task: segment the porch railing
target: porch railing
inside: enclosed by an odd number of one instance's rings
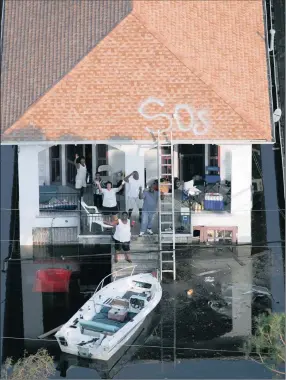
[[[72,211],[80,209],[79,194],[75,192],[71,193],[65,193],[41,192],[39,198],[39,210],[47,212]]]
[[[113,220],[113,217],[104,215],[101,213],[94,213],[88,214],[82,209],[80,220],[80,235],[113,235],[115,231],[115,227],[112,227],[105,224],[104,221],[109,221]],[[169,216],[165,214],[161,216],[162,222],[161,227],[161,231],[166,233],[171,232],[174,227],[177,234],[191,234],[191,209],[183,207],[181,211],[175,211],[175,226],[172,226],[172,221],[171,212]],[[138,215],[134,215],[131,219],[132,228],[131,229],[131,236],[139,236],[141,224],[138,220]],[[153,229],[154,234],[158,234],[159,229],[158,220],[158,213],[156,212],[154,216],[153,223]],[[125,210],[123,210],[118,213],[120,218],[120,213]]]

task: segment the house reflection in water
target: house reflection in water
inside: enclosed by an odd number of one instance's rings
[[[266,309],[271,309],[271,300],[267,289],[268,281],[267,277],[268,253],[266,252],[263,262],[255,257],[250,258],[250,247],[237,248],[237,252],[233,252],[226,248],[217,252],[214,247],[190,247],[189,253],[182,252],[178,261],[178,281],[163,284],[164,294],[161,304],[159,325],[151,335],[145,345],[129,353],[136,360],[146,360],[153,359],[165,361],[176,361],[188,357],[208,357],[217,355],[216,351],[221,349],[239,353],[243,340],[251,333],[253,315]],[[12,309],[6,308],[6,320],[4,336],[12,336],[14,326],[23,324],[22,337],[36,339],[32,341],[26,340],[25,345],[18,349],[33,352],[41,347],[48,347],[58,363],[61,353],[56,343],[51,343],[37,339],[38,336],[64,323],[88,298],[91,291],[110,268],[110,255],[105,259],[94,256],[93,260],[78,257],[71,259],[49,261],[23,261],[16,267],[22,278],[22,302],[11,285],[7,290],[14,305]],[[69,292],[44,292],[34,291],[37,275],[48,268],[58,268],[72,271]],[[74,364],[94,368],[94,364],[74,358],[68,358],[61,356],[67,367]],[[10,342],[5,339],[6,349],[5,355],[15,355]],[[10,265],[7,272],[8,284],[11,271],[17,270]],[[193,289],[193,295],[190,299],[187,295],[187,289]],[[21,309],[23,309],[22,321],[20,321]],[[126,360],[130,359],[127,352]]]

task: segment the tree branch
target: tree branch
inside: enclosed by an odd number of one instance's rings
[[[278,374],[285,375],[285,372],[283,372],[273,369],[266,364],[265,363],[261,355],[259,354],[261,362],[260,360],[260,362],[256,360],[251,357],[250,358],[252,361],[258,364],[263,365],[268,369],[273,372]]]
[[[283,339],[282,335],[280,333],[280,338],[281,342],[285,345],[285,341]]]

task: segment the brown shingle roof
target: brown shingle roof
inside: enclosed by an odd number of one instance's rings
[[[1,131],[5,130],[18,120],[27,109],[31,105],[66,74],[110,32],[132,9],[132,0],[127,0],[5,0],[3,51],[1,78]]]
[[[257,139],[261,138],[264,128],[271,130],[269,92],[263,12],[263,2],[259,0],[193,0],[189,1],[181,0],[169,0],[165,1],[149,0],[134,0],[133,12],[146,28],[167,47],[194,73],[223,99],[248,123],[257,128]]]
[[[31,107],[25,113],[5,134],[6,140],[105,140],[119,137],[123,138],[144,140],[151,139],[144,127],[159,128],[165,126],[166,119],[160,118],[151,121],[143,118],[138,111],[140,102],[152,95],[165,101],[164,109],[149,107],[148,112],[166,112],[172,115],[175,104],[187,104],[198,110],[207,110],[210,126],[207,134],[203,136],[195,136],[190,132],[176,132],[174,137],[178,139],[261,140],[271,141],[271,128],[262,4],[260,0],[243,1],[229,0],[204,1],[158,0],[135,0],[134,11],[103,40],[73,69],[56,85]],[[189,121],[185,114],[185,124]]]
[[[64,140],[68,141],[121,139],[152,140],[150,134],[146,131],[146,127],[157,129],[169,126],[166,118],[157,118],[153,120],[146,120],[139,112],[140,103],[151,96],[164,100],[164,107],[153,105],[146,107],[145,113],[163,113],[172,114],[176,104],[186,104],[191,105],[199,127],[198,111],[204,110],[210,124],[205,136],[197,136],[191,131],[176,131],[173,135],[174,139],[188,140],[209,139],[232,140],[230,139],[245,140],[260,138],[270,139],[270,129],[263,125],[250,124],[230,107],[227,102],[208,86],[159,41],[131,14],[124,20],[66,76],[26,112],[7,132],[7,139],[29,140],[32,133],[37,133],[35,140]],[[186,113],[182,111],[181,116],[184,125],[188,125],[190,121]],[[30,126],[29,137],[27,133],[27,126]]]

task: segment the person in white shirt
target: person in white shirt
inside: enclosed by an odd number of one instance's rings
[[[118,256],[121,252],[123,250],[125,256],[125,260],[131,263],[130,252],[131,229],[131,225],[127,212],[123,212],[122,215],[121,219],[118,219],[112,222],[105,222],[105,224],[115,226],[115,232],[113,236],[113,239],[115,243],[115,255],[114,260],[116,264],[118,261]]]
[[[123,179],[126,183],[126,195],[127,195],[126,199],[127,203],[128,216],[130,219],[134,208],[135,207],[137,207],[139,211],[139,220],[140,222],[142,211],[142,200],[139,199],[139,191],[140,185],[139,178],[139,174],[137,171],[133,171],[133,172]]]
[[[115,188],[112,188],[112,183],[108,181],[106,184],[106,189],[102,188],[100,183],[97,179],[95,182],[103,196],[102,209],[103,214],[108,215],[112,214],[113,215],[117,215],[118,213],[118,209],[116,195],[122,188],[124,184],[124,180],[122,183],[119,187]]]
[[[76,166],[77,172],[75,180],[75,188],[79,190],[80,192],[80,197],[83,198],[84,190],[85,189],[87,185],[86,182],[87,174],[87,170],[84,156],[80,157],[76,154],[74,162],[75,166]]]

